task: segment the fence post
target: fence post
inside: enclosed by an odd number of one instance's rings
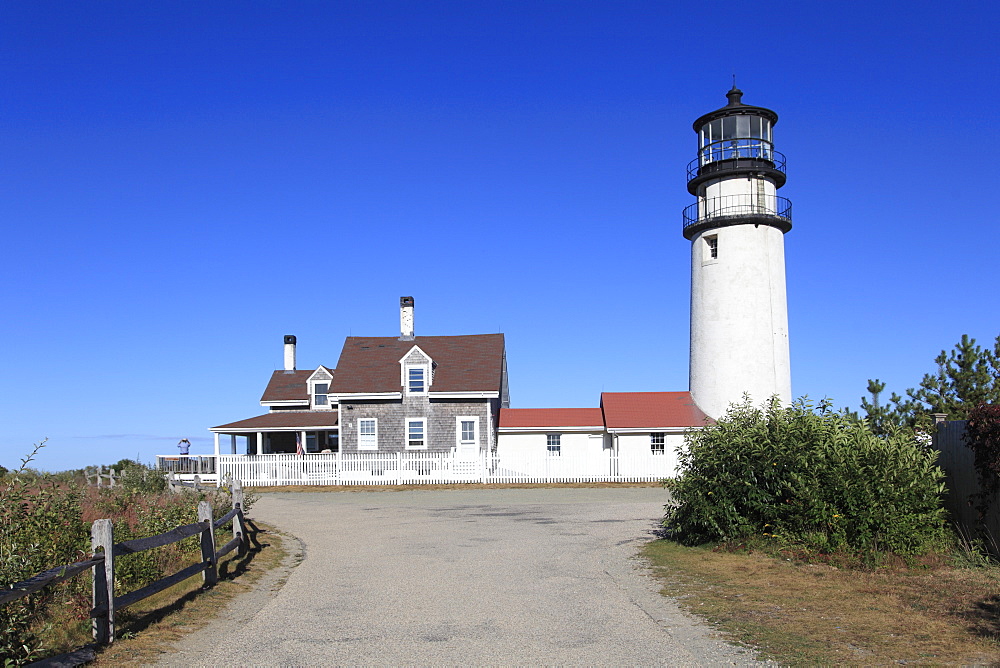
[[[206,501],[200,501],[198,507],[198,519],[200,523],[205,523],[205,528],[201,535],[202,561],[209,566],[203,572],[203,584],[207,586],[216,585],[218,578],[218,572],[215,555],[214,520],[211,505]]]
[[[200,476],[196,474],[193,477],[193,483],[194,487],[193,487],[195,491],[202,491],[202,489],[200,483]]]
[[[95,641],[100,644],[113,643],[115,638],[114,579],[113,525],[110,519],[99,519],[92,524],[92,553],[96,555],[100,549],[104,552],[104,565],[95,565],[92,569],[92,606],[97,612],[92,622],[92,631]]]
[[[244,556],[247,552],[247,547],[248,539],[246,533],[243,512],[244,514],[244,495],[242,485],[239,480],[233,480],[231,486],[233,507],[238,509],[238,513],[234,516],[232,525],[234,538],[239,538],[240,542],[238,548],[238,556]]]

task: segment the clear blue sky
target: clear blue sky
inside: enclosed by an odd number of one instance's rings
[[[933,357],[966,333],[987,344],[1000,332],[997,211],[999,11],[995,3],[869,3],[473,2],[5,2],[0,9],[0,215],[3,224],[0,464],[12,467],[36,440],[51,439],[36,465],[51,471],[175,451],[178,438],[190,438],[197,453],[211,450],[208,427],[262,413],[257,401],[272,370],[280,367],[282,335],[298,335],[300,368],[335,364],[345,335],[397,335],[399,295],[416,297],[416,334],[506,333],[513,406],[597,406],[600,391],[687,390],[689,243],[681,235],[681,210],[694,200],[685,189],[685,166],[695,155],[694,118],[723,105],[734,72],[746,102],[777,110],[776,147],[788,156],[788,183],[780,192],[794,202],[794,228],[786,237],[793,392],[856,407],[871,376],[902,392],[934,368]]]

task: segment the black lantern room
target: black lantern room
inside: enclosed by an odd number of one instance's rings
[[[773,128],[779,117],[773,110],[741,103],[743,92],[734,86],[727,94],[728,105],[697,118],[692,127],[698,136],[697,158],[687,166],[688,191],[700,201],[684,210],[684,236],[690,239],[698,231],[708,228],[743,223],[766,224],[788,231],[791,227],[791,204],[786,198],[775,196],[774,191],[785,185],[785,156],[773,148]],[[770,195],[739,197],[729,196],[724,204],[707,193],[711,184],[735,178],[769,181]]]

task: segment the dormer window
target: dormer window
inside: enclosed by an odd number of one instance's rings
[[[422,396],[428,395],[430,387],[434,380],[432,375],[434,366],[433,360],[417,346],[413,346],[399,362],[401,375],[400,380],[405,395],[409,396],[413,395]]]
[[[334,374],[324,366],[319,366],[316,371],[312,373],[308,380],[308,393],[311,409],[328,410],[332,408],[329,395],[330,385]]]
[[[426,372],[427,370],[425,366],[407,366],[407,394],[426,394]]]

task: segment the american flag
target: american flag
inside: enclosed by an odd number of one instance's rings
[[[296,432],[296,455],[304,455],[304,449],[300,432]]]

